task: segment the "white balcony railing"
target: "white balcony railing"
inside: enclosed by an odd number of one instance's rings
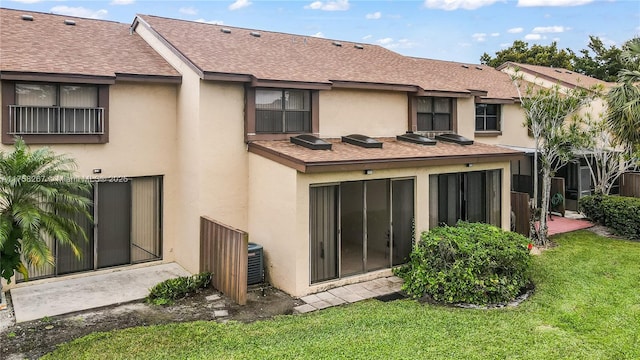
[[[62,134],[66,135],[87,134],[91,135],[104,133],[104,108],[72,108],[9,105],[9,134],[16,135],[25,135]]]

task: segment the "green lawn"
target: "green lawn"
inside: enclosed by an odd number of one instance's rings
[[[534,296],[515,309],[473,310],[424,305],[408,300],[385,303],[373,300],[325,310],[302,316],[285,316],[252,324],[201,322],[136,328],[106,333],[96,333],[64,345],[44,358],[54,359],[360,359],[640,359],[640,243],[603,238],[586,230],[560,236],[555,239],[559,246],[545,252],[534,260],[536,289]]]

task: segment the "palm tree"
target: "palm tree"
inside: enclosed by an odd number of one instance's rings
[[[618,73],[618,81],[619,85],[611,89],[606,97],[608,105],[607,120],[613,134],[618,142],[624,146],[640,148],[640,37],[629,40],[623,47],[621,55],[621,60],[626,67]]]
[[[28,279],[27,269],[24,263],[38,267],[54,263],[54,257],[45,239],[55,239],[61,244],[67,244],[77,257],[81,256],[77,241],[87,241],[87,236],[79,225],[73,220],[74,216],[85,216],[91,220],[88,210],[92,202],[84,195],[89,193],[91,186],[88,182],[74,177],[75,164],[74,160],[63,155],[57,155],[48,148],[40,148],[32,152],[21,138],[17,138],[12,152],[0,152],[0,275],[9,282],[15,271],[21,272]]]

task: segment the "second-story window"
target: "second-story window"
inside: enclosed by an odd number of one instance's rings
[[[256,112],[255,121],[255,133],[302,133],[311,131],[311,97],[310,91],[300,90],[278,89],[257,89],[255,97]]]
[[[497,104],[476,104],[475,129],[477,131],[500,131],[500,124],[499,120],[500,116],[500,106]]]
[[[41,83],[15,83],[15,105],[9,105],[10,116],[9,133],[17,135],[40,134],[102,134],[104,130],[104,109],[98,107],[98,87],[89,85],[46,84]]]
[[[425,97],[421,97],[417,99],[417,131],[452,131],[452,111],[453,107],[451,98]]]

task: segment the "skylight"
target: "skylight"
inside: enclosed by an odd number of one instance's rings
[[[461,145],[470,145],[474,143],[474,141],[462,136],[457,134],[448,133],[446,134],[436,135],[435,139],[447,142],[455,143]]]
[[[407,142],[423,145],[436,145],[437,141],[436,141],[432,139],[415,133],[411,133],[410,132],[400,135],[396,136],[397,140]]]
[[[332,144],[324,140],[312,135],[308,134],[301,134],[290,138],[291,143],[302,146],[309,149],[316,150],[331,150]]]
[[[357,134],[350,134],[352,135],[342,136],[342,142],[343,142],[358,146],[365,148],[382,148],[382,143],[377,140],[372,138],[365,135]]]

